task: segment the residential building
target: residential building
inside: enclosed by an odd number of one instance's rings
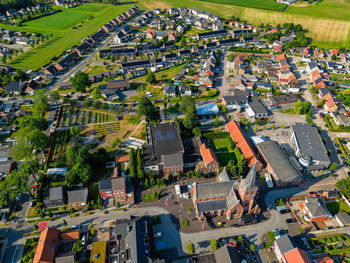
[[[14,82],[11,82],[5,86],[5,91],[12,94],[17,95],[21,94],[22,92],[25,88],[27,84],[26,82],[18,81]]]
[[[67,192],[68,200],[68,204],[72,207],[80,206],[84,206],[87,204],[88,194],[88,190],[86,187],[81,189],[69,191]]]
[[[58,248],[60,241],[60,231],[57,229],[51,228],[47,228],[41,232],[36,250],[34,255],[33,262],[34,263],[54,263],[55,261],[55,257],[56,251]]]
[[[301,210],[304,215],[305,220],[313,222],[322,222],[327,220],[332,217],[330,213],[325,206],[319,197],[305,197],[305,199],[303,203],[300,207],[301,207]]]
[[[175,98],[176,96],[176,91],[174,85],[170,84],[168,84],[163,87],[163,93],[167,96],[168,100],[170,98]]]
[[[129,79],[121,79],[123,80],[118,80],[108,81],[107,84],[107,88],[111,90],[114,90],[120,92],[120,91],[124,91],[130,88],[130,84]]]
[[[261,170],[263,165],[262,164],[259,160],[257,155],[251,144],[248,139],[243,132],[239,125],[236,121],[233,120],[226,124],[225,128],[229,133],[233,141],[234,141],[236,145],[241,151],[245,157],[249,166],[252,167],[255,162],[257,162],[257,171]]]
[[[338,106],[337,102],[335,98],[332,97],[326,101],[324,107],[325,110],[329,112],[333,112],[338,110]]]
[[[228,111],[235,111],[240,112],[242,105],[248,103],[248,101],[249,93],[248,96],[243,94],[238,94],[240,95],[224,96],[223,95],[222,101],[222,105],[226,106]]]
[[[99,190],[101,198],[104,200],[108,199],[113,198],[114,204],[117,205],[118,203],[122,205],[128,203],[133,203],[133,197],[134,199],[133,191],[128,191],[127,182],[127,178],[124,176],[120,176],[116,177],[115,176],[106,179],[102,179],[99,183]]]
[[[49,188],[49,190],[45,198],[44,199],[44,203],[46,207],[56,207],[61,206],[65,204],[65,188],[62,186],[56,186],[58,187],[53,187]]]
[[[223,36],[223,35],[227,34],[227,31],[225,30],[221,30],[217,31],[213,31],[204,33],[199,33],[193,37],[197,41],[205,39],[203,40],[205,40],[217,38],[222,38]]]
[[[279,262],[286,263],[311,263],[311,262],[306,253],[302,250],[296,247],[293,240],[286,234],[278,238],[274,241],[274,245],[273,247],[277,258]]]
[[[277,95],[269,96],[267,97],[267,101],[273,106],[281,106],[287,104],[293,104],[297,102],[300,98],[298,95],[294,94],[285,94],[283,95]]]
[[[212,149],[208,148],[204,143],[200,146],[200,152],[203,161],[198,162],[196,165],[196,170],[199,171],[204,174],[215,173],[219,174],[219,163],[215,154]]]
[[[249,117],[252,117],[256,119],[261,118],[265,118],[268,116],[268,112],[260,101],[261,100],[257,99],[254,98],[246,104],[248,106],[245,110]]]
[[[323,169],[328,168],[331,163],[325,146],[321,137],[316,127],[311,126],[310,124],[300,123],[296,123],[291,126],[291,142],[293,147],[295,151],[295,155],[299,158],[299,162],[308,170],[319,170]]]
[[[181,97],[186,95],[188,96],[192,96],[192,90],[190,86],[184,85],[180,85],[179,88],[180,95]]]
[[[297,169],[296,169],[291,161],[280,147],[277,141],[266,141],[258,144],[257,146],[262,156],[266,163],[266,170],[272,175],[275,182],[277,186],[282,187],[296,185],[300,185],[303,181],[303,177]]]
[[[345,212],[342,212],[337,214],[336,213],[335,218],[340,226],[345,227],[346,227],[350,226],[350,216],[349,214]]]

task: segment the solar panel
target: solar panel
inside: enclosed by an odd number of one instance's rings
[[[168,131],[167,130],[166,135],[161,131],[157,130],[159,131],[155,131],[155,135],[156,141],[173,140],[177,139],[176,138],[176,135],[174,131]]]

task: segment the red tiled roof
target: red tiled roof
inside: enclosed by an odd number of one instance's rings
[[[258,171],[260,171],[262,167],[262,163],[259,161],[257,156],[254,150],[245,136],[243,132],[237,123],[233,120],[232,121],[227,124],[226,123],[226,128],[230,134],[231,137],[236,144],[236,145],[241,151],[244,155],[250,167],[257,161],[258,161],[257,168]]]
[[[207,148],[205,144],[202,144],[200,147],[200,151],[202,155],[203,160],[206,165],[210,164],[212,161],[216,161],[217,162],[216,156],[215,155],[213,151],[209,148]]]
[[[117,163],[128,162],[130,161],[130,157],[129,154],[127,154],[120,156],[116,156],[116,161]]]
[[[309,259],[304,251],[298,248],[296,248],[290,251],[285,254],[284,253],[285,260],[286,258],[287,263],[311,263]]]
[[[334,260],[331,258],[327,256],[326,257],[318,258],[319,259],[314,259],[316,262],[321,263],[334,263]]]
[[[80,238],[80,230],[78,229],[74,230],[65,232],[62,232],[60,235],[61,240],[79,240]]]
[[[286,54],[284,53],[281,54],[276,57],[276,60],[281,61],[282,59],[286,59],[287,60]]]
[[[39,263],[46,262],[44,263],[54,262],[56,250],[59,244],[59,235],[60,231],[58,229],[50,228],[46,228],[45,230],[41,232],[38,243],[36,251],[34,256],[33,263]]]

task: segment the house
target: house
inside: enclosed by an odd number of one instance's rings
[[[88,42],[84,41],[81,45],[78,46],[75,50],[79,56],[81,56],[85,54],[90,48],[90,46]]]
[[[318,95],[321,100],[328,100],[330,97],[329,96],[333,97],[332,96],[332,95],[330,91],[327,87],[323,87],[318,90]]]
[[[25,88],[27,84],[26,82],[18,81],[14,82],[11,82],[5,86],[5,90],[8,94],[9,93],[17,95],[21,94],[22,92]]]
[[[244,213],[249,214],[260,214],[260,209],[254,198],[258,195],[258,188],[256,184],[256,168],[257,164],[254,164],[245,178],[241,179],[229,180],[228,176],[220,176],[220,173],[217,178],[220,181],[209,183],[194,183],[191,187],[191,194],[196,216],[200,221],[204,221],[208,217],[225,215],[227,220],[235,218],[241,218]],[[224,169],[221,173],[227,173]]]
[[[15,168],[16,168],[16,164],[13,160],[12,156],[10,155],[9,150],[8,148],[2,148],[0,152],[0,176],[9,175],[11,171]],[[4,127],[2,127],[0,131],[0,135],[4,135],[11,134],[12,130],[10,127],[6,126]]]
[[[247,108],[245,108],[245,110],[249,117],[252,117],[256,119],[261,118],[265,118],[268,116],[268,112],[267,111],[259,99],[257,99],[253,98],[252,100],[248,101]]]
[[[190,96],[192,96],[192,90],[190,86],[184,85],[180,85],[179,88],[180,95],[181,97],[185,95]]]
[[[177,38],[177,32],[175,31],[170,31],[168,34],[168,41],[175,41]]]
[[[199,171],[204,174],[215,173],[219,174],[219,163],[215,154],[212,149],[208,148],[204,143],[200,146],[200,153],[202,157],[203,161],[197,163],[196,166],[196,170]]]
[[[305,123],[296,123],[291,126],[291,142],[295,152],[295,155],[299,158],[299,162],[308,170],[320,170],[328,168],[331,163],[322,139],[318,132],[317,128]]]
[[[302,205],[300,205],[301,210],[304,215],[305,220],[313,222],[322,222],[332,217],[330,213],[327,209],[323,203],[319,198],[320,197],[305,197],[305,199]]]
[[[115,203],[124,204],[128,202],[127,187],[126,178],[121,176],[117,177],[115,177],[104,179],[100,181],[99,182],[99,190],[101,198],[104,200],[111,198],[113,198]]]
[[[130,88],[130,84],[129,79],[121,79],[123,80],[118,80],[108,81],[107,84],[107,89],[111,90],[120,91],[124,91]]]
[[[324,82],[323,78],[319,72],[318,70],[314,70],[311,74],[311,81],[313,82],[313,86],[316,88],[322,88],[326,87],[326,83]]]
[[[225,128],[229,133],[232,139],[235,143],[236,145],[241,151],[245,157],[249,166],[252,167],[255,162],[257,162],[257,171],[261,171],[263,165],[262,164],[259,160],[257,155],[254,150],[253,147],[249,141],[236,121],[233,120],[226,124]]]
[[[209,116],[218,115],[219,113],[219,109],[216,103],[208,103],[204,104],[197,106],[197,115],[200,116]]]
[[[65,188],[62,186],[56,186],[58,187],[53,187],[49,188],[49,190],[45,198],[44,199],[44,203],[46,207],[56,207],[61,206],[65,204]]]
[[[170,84],[166,85],[163,88],[163,93],[167,96],[168,100],[170,98],[175,98],[176,96],[176,91],[174,85]]]
[[[293,104],[297,102],[300,98],[298,95],[294,94],[285,94],[283,95],[277,95],[269,96],[267,97],[267,101],[273,106],[279,106],[287,104]]]
[[[26,37],[19,37],[15,39],[16,44],[21,45],[27,45],[31,43],[32,41],[32,40]]]
[[[222,105],[226,106],[228,111],[236,110],[239,112],[240,112],[241,106],[244,104],[248,103],[248,99],[249,95],[248,96],[239,94],[240,95],[224,96],[222,98]]]
[[[318,69],[319,73],[323,73],[323,71],[319,65],[314,61],[313,60],[309,62],[306,67],[306,71],[308,74],[312,74],[316,69],[317,71]]]
[[[162,123],[160,124],[148,125],[146,129],[147,131],[147,145],[143,146],[143,153],[144,167],[145,171],[149,170],[153,170],[158,174],[162,174],[167,177],[170,173],[173,175],[177,175],[180,171],[183,172],[183,158],[184,148],[180,134],[177,127],[175,123]]]
[[[34,255],[33,262],[34,263],[54,263],[55,261],[55,257],[56,251],[58,248],[60,241],[60,231],[57,229],[51,228],[47,228],[41,232],[36,250]]]
[[[237,252],[237,248],[234,247],[229,245],[227,245],[221,247],[214,252],[215,259],[214,259],[216,263],[234,263],[241,262],[240,258]]]
[[[336,99],[335,100],[332,96],[325,102],[324,107],[324,109],[329,112],[333,112],[338,110],[338,107]]]
[[[176,27],[176,31],[179,33],[183,33],[185,31],[185,27],[184,24],[180,24]]]
[[[277,258],[279,262],[286,263],[311,263],[306,253],[302,250],[296,247],[293,240],[286,234],[275,239],[274,243],[273,248]]]
[[[215,31],[219,31],[224,29],[224,26],[222,22],[220,21],[215,21],[212,25],[212,29]]]
[[[81,189],[69,191],[67,192],[68,198],[68,204],[72,207],[81,206],[85,206],[87,203],[88,194],[88,190],[86,187]]]
[[[291,161],[280,147],[278,142],[274,141],[266,141],[258,144],[257,147],[260,153],[266,164],[266,169],[272,176],[277,186],[282,187],[290,186],[295,185],[300,185],[303,181],[303,177],[300,173],[295,167]]]
[[[172,15],[178,15],[179,14],[179,10],[176,8],[169,8],[169,14]]]
[[[340,212],[342,213],[337,213],[335,216],[335,218],[339,225],[343,227],[347,227],[350,226],[350,218],[349,214],[345,212]]]
[[[198,33],[197,35],[193,36],[194,39],[198,41],[201,40],[206,40],[211,39],[222,38],[223,36],[223,35],[227,34],[227,31],[225,30],[220,30],[218,31],[214,31],[203,33]]]
[[[153,39],[156,35],[156,31],[154,29],[150,28],[146,30],[146,38]]]

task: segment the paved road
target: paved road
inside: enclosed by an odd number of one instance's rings
[[[224,57],[224,59],[221,64],[222,69],[220,70],[221,82],[217,87],[220,91],[219,99],[220,98],[221,98],[228,95],[229,83],[228,75],[229,75],[227,67],[227,56],[228,58],[227,52],[225,52]]]

